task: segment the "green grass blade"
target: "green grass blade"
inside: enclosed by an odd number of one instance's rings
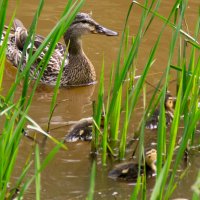
[[[127,87],[126,102],[125,117],[124,122],[123,129],[120,142],[119,151],[119,157],[121,160],[124,159],[125,155],[126,145],[127,138],[128,124],[128,119],[129,107],[128,103],[129,105],[128,93],[128,89]]]
[[[198,200],[200,196],[200,186],[199,188],[200,182],[200,173],[199,171],[198,176],[196,182],[192,185],[193,195],[192,200]]]
[[[166,143],[164,141],[166,137],[166,125],[165,108],[165,98],[166,92],[163,88],[160,104],[160,110],[159,119],[157,135],[158,135],[157,142],[158,146],[157,147],[157,159],[156,163],[157,167],[157,177],[159,177],[160,172],[163,165],[163,153],[165,156],[166,152]]]
[[[64,58],[62,62],[61,69],[60,69],[56,83],[56,85],[54,89],[54,92],[53,97],[51,103],[50,109],[50,113],[48,123],[47,133],[48,132],[50,131],[50,125],[51,119],[53,115],[54,110],[56,105],[56,101],[58,93],[59,87],[60,87],[60,83],[64,67],[66,56],[67,58],[67,55],[68,49],[65,54]]]
[[[130,200],[134,200],[138,199],[138,196],[141,188],[141,184],[142,180],[141,181],[141,177],[140,175],[137,179],[137,182],[135,186],[134,185],[134,190],[130,198]]]
[[[39,149],[38,145],[36,145],[35,150],[35,169],[36,179],[35,177],[36,181],[35,179],[36,187],[36,200],[40,200],[40,195],[41,185],[40,181],[41,181],[40,173],[37,173],[38,170],[39,172],[40,166],[40,158]]]
[[[8,4],[8,0],[1,0],[0,3],[0,17],[1,21],[0,26],[0,40],[4,29],[4,27],[6,17],[6,13]]]
[[[116,101],[115,102],[115,106],[112,112],[111,116],[112,120],[110,122],[110,136],[111,136],[110,138],[111,140],[116,142],[118,139],[119,126],[121,109],[122,92],[122,85],[119,89]]]
[[[98,148],[99,144],[99,132],[101,124],[102,115],[103,105],[104,89],[104,58],[103,60],[101,73],[99,87],[98,98],[98,102],[94,111],[94,120],[97,126],[98,128],[99,126],[99,131],[94,125],[93,128],[93,139],[94,137],[93,141],[95,152]],[[103,143],[107,143],[108,142],[104,141],[104,133],[103,135]],[[107,138],[106,139],[107,141]]]
[[[90,187],[87,198],[85,199],[89,200],[93,200],[94,198],[94,193],[95,185],[96,171],[96,162],[94,161],[92,165],[91,173],[90,182]]]
[[[0,71],[0,91],[2,88],[3,74],[4,74],[5,62],[6,55],[5,54],[1,54],[1,58]]]

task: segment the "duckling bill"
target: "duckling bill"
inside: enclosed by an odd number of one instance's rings
[[[68,55],[64,62],[64,68],[62,76],[60,85],[64,87],[73,86],[83,86],[87,85],[94,84],[96,80],[96,75],[94,67],[91,62],[85,54],[82,47],[82,36],[86,34],[97,34],[109,36],[117,36],[118,33],[104,27],[91,18],[90,14],[82,13],[78,13],[70,26],[64,34],[65,45],[59,42],[57,44],[45,70],[41,79],[41,82],[51,85],[55,85],[63,60],[65,57],[66,45],[67,47],[69,43]],[[22,52],[24,48],[25,43],[28,36],[28,31],[20,20],[16,19],[14,21],[14,33],[10,33],[8,41],[7,50],[7,58],[15,67],[19,67],[22,56]],[[38,65],[43,59],[48,50],[48,45],[31,66],[30,71],[31,76],[36,79],[38,77],[41,70],[42,66],[36,71]],[[39,47],[43,42],[45,38],[40,35],[36,35],[34,39],[33,54],[36,52]],[[29,55],[31,45],[29,45],[24,56],[22,61],[22,65],[20,69],[23,70],[26,66]]]
[[[136,163],[131,162],[129,163],[121,164],[116,166],[114,169],[109,172],[108,177],[109,177],[116,180],[133,181],[134,181],[137,179],[139,170],[139,165]],[[157,157],[157,151],[154,149],[150,149],[152,150],[147,151],[145,155],[145,165],[140,167],[140,175],[146,173],[146,177],[151,176],[155,173],[156,173],[156,164],[155,164]]]

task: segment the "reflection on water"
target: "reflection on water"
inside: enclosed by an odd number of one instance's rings
[[[60,150],[55,158],[45,170],[42,174],[42,199],[85,199],[89,188],[91,163],[90,154],[90,143],[78,143],[68,144],[68,151]],[[92,112],[92,101],[96,99],[98,90],[98,83],[92,86],[69,89],[61,88],[59,91],[57,105],[51,123],[51,134],[58,139],[62,139],[67,133],[68,127],[63,125],[70,121],[78,120],[81,118],[91,116]],[[121,36],[115,38],[93,35],[87,36],[83,39],[83,48],[95,67],[97,75],[97,80],[99,80],[103,57],[105,61],[105,84],[107,89],[110,76],[110,71],[113,63],[116,59]],[[92,11],[95,19],[103,25],[116,31],[121,35],[124,21],[128,8],[129,2],[120,0],[110,1],[103,0],[101,1],[94,0],[86,2],[81,11],[88,12]],[[95,199],[129,199],[130,195],[133,190],[133,186],[126,183],[118,182],[111,180],[107,178],[107,172],[111,164],[110,162],[107,169],[102,168],[98,159],[99,166],[97,171]],[[30,110],[30,116],[45,129],[47,125],[49,115],[50,105],[53,94],[53,88],[45,85],[40,85],[37,89],[35,94],[33,103]],[[46,0],[39,22],[37,32],[43,35],[47,35],[60,17],[66,3],[64,0],[56,1],[50,0]],[[138,67],[137,74],[139,74],[145,64],[150,51],[156,40],[163,23],[159,19],[154,21],[145,38],[142,42],[138,57],[137,65]],[[164,32],[154,66],[151,71],[151,75],[157,73],[159,77],[152,76],[147,80],[154,85],[159,81],[160,77],[159,73],[162,72],[166,65],[166,58],[168,54],[169,41],[171,37],[171,29],[167,28]],[[194,183],[196,178],[197,170],[200,166],[194,155],[190,161],[192,170],[189,171],[185,178],[181,183],[181,185],[174,194],[175,197],[184,197],[191,198],[191,192],[188,186]],[[21,0],[19,8],[17,12],[17,18],[21,19],[26,26],[29,28],[39,1],[31,0],[29,1]],[[31,150],[31,141],[25,137],[22,141],[18,161],[16,168],[19,174],[20,169],[23,165],[28,154]],[[195,25],[193,22],[196,18],[199,4],[199,0],[192,0],[188,8],[187,21],[190,30],[194,30]],[[136,35],[140,20],[142,10],[134,6],[130,19],[130,31],[131,35]],[[3,90],[4,95],[14,80],[17,71],[7,63],[3,85],[5,89]],[[156,140],[156,132],[147,131],[147,136],[145,142],[146,146],[151,146],[155,144]],[[54,146],[51,141],[47,140],[44,147],[41,145],[41,160]],[[163,1],[159,11],[166,16],[171,8],[171,1]],[[9,21],[15,6],[15,1],[11,0],[9,3],[7,22]],[[137,123],[143,110],[138,109],[138,113],[134,116],[131,128],[137,127]],[[153,187],[155,179],[148,180],[148,196]],[[35,195],[30,188],[25,199],[34,199]],[[22,90],[19,87],[18,96]],[[170,90],[174,91],[172,84]],[[38,137],[42,140],[44,138]]]

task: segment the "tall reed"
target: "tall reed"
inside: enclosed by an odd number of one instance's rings
[[[145,91],[145,82],[150,70],[154,63],[155,55],[157,53],[161,38],[166,27],[170,27],[172,31],[172,37],[170,41],[168,60],[164,71],[148,105],[145,110],[134,136],[139,138],[139,164],[144,154],[145,126],[149,113],[152,114],[159,102],[160,106],[159,122],[157,132],[157,173],[155,186],[151,195],[151,199],[169,199],[177,186],[175,179],[177,169],[180,163],[183,158],[184,152],[189,146],[195,137],[196,128],[200,118],[200,112],[198,105],[200,90],[199,80],[200,74],[200,61],[199,52],[200,46],[198,42],[200,25],[200,15],[197,16],[197,23],[194,36],[183,30],[182,26],[187,8],[189,2],[181,0],[174,1],[171,11],[166,18],[157,12],[162,0],[155,1],[151,1],[146,0],[144,4],[133,1],[130,6],[126,18],[117,60],[115,67],[115,72],[112,79],[112,89],[104,96],[106,105],[105,122],[103,133],[102,154],[102,164],[106,166],[107,160],[107,154],[113,140],[118,142],[117,149],[117,153],[119,159],[124,159],[126,155],[126,149],[128,132],[128,128],[131,122],[131,118],[143,90]],[[138,52],[141,42],[155,18],[162,20],[163,24],[162,28],[149,55],[147,55],[147,62],[138,80],[133,78],[134,87],[127,88],[127,81],[134,62],[137,58]],[[164,105],[166,93],[169,85],[170,77],[171,73],[178,73],[178,78],[174,87],[177,87],[177,95],[173,121],[171,127],[169,128],[170,136],[168,137],[166,126],[165,106]],[[126,40],[128,31],[127,26],[129,22],[129,17],[135,6],[140,7],[143,11],[138,30],[133,42],[128,49]],[[145,190],[146,186],[146,182],[141,180],[139,175],[138,180],[131,198],[136,199],[139,194],[146,200]],[[179,41],[181,41],[181,45],[179,49],[177,65],[173,65],[173,59]],[[175,153],[178,132],[182,132],[182,139],[176,155]],[[182,114],[184,117],[183,121],[184,127],[183,131],[179,129]],[[189,54],[186,44],[191,46],[191,51]],[[144,190],[141,191],[139,187],[141,183]],[[102,98],[97,101],[103,101]],[[122,124],[119,127],[119,121]],[[100,142],[102,138],[98,138]],[[103,82],[100,86],[103,87]]]
[[[27,64],[24,70],[20,71],[21,66],[18,67],[18,71],[16,75],[15,81],[5,96],[0,95],[0,116],[4,123],[0,137],[0,199],[12,199],[17,196],[20,198],[24,196],[25,192],[33,181],[35,181],[36,187],[36,199],[40,199],[41,194],[40,193],[41,187],[40,178],[40,174],[45,167],[50,162],[61,147],[66,148],[63,144],[59,142],[42,129],[35,121],[28,116],[29,109],[31,105],[35,91],[37,87],[51,55],[54,50],[56,44],[69,26],[76,14],[84,3],[84,0],[76,1],[69,0],[59,21],[38,49],[32,56],[31,52],[27,58]],[[39,148],[36,144],[35,153],[35,158],[29,156],[26,163],[19,176],[16,183],[12,183],[11,188],[8,188],[9,183],[10,184],[18,155],[20,141],[23,137],[23,132],[28,121],[31,125],[29,127],[46,136],[53,140],[57,144],[44,160],[43,162],[40,162],[39,153]],[[24,47],[22,56],[25,56],[26,50],[28,46],[31,46],[30,52],[32,51],[35,33],[40,14],[45,1],[41,0],[40,1],[31,25],[28,31],[29,34]],[[49,48],[47,54],[46,52],[45,59],[39,64],[38,69],[40,68],[40,73],[38,78],[34,84],[31,92],[29,92],[30,82],[29,72],[31,66],[43,50],[48,44]],[[16,11],[15,11],[7,29],[3,43],[1,40],[0,55],[1,62],[0,67],[0,91],[2,88],[2,83],[4,71],[7,44],[8,36],[11,31],[11,27]],[[8,2],[7,0],[1,0],[0,3],[1,7],[0,8],[1,21],[0,26],[0,37],[1,39],[4,28],[4,23],[5,21]],[[57,86],[55,90],[55,95],[52,101],[50,111],[55,105],[55,101],[58,90],[60,79],[58,79]],[[35,161],[35,174],[28,179],[27,174]],[[22,87],[22,94],[14,100],[16,93],[18,87]],[[24,82],[22,86],[18,86],[20,82]]]

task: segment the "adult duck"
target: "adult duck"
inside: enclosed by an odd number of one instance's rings
[[[62,76],[60,85],[64,87],[71,86],[81,86],[93,84],[96,80],[96,75],[94,67],[91,62],[85,54],[82,47],[82,41],[81,36],[87,34],[99,34],[109,36],[115,36],[119,34],[114,31],[108,29],[102,26],[94,20],[93,20],[89,14],[83,13],[78,13],[69,28],[65,31],[64,37],[65,45],[58,42],[41,79],[41,82],[51,85],[55,85],[64,57],[67,45],[69,45],[68,51],[68,55],[65,60],[64,64],[64,68]],[[27,30],[19,19],[14,19],[14,33],[10,33],[9,37],[7,51],[7,58],[13,65],[17,67],[19,66],[22,55],[23,48],[28,34]],[[48,50],[47,46],[36,60],[31,67],[30,73],[34,78],[38,77],[40,70],[36,70],[37,66],[44,57]],[[34,53],[46,38],[42,37],[44,36],[36,35],[34,41]],[[25,57],[22,62],[22,70],[25,68],[28,54],[28,50],[27,49]]]
[[[113,179],[120,180],[131,181],[135,181],[137,178],[139,174],[139,167],[138,163],[130,162],[129,163],[125,163],[118,165],[112,170],[109,172],[108,176]],[[150,176],[152,176],[155,172],[156,174],[156,168],[157,152],[155,149],[151,149],[145,153],[145,165],[142,165],[140,169],[140,175],[142,175],[145,173],[147,177]]]

